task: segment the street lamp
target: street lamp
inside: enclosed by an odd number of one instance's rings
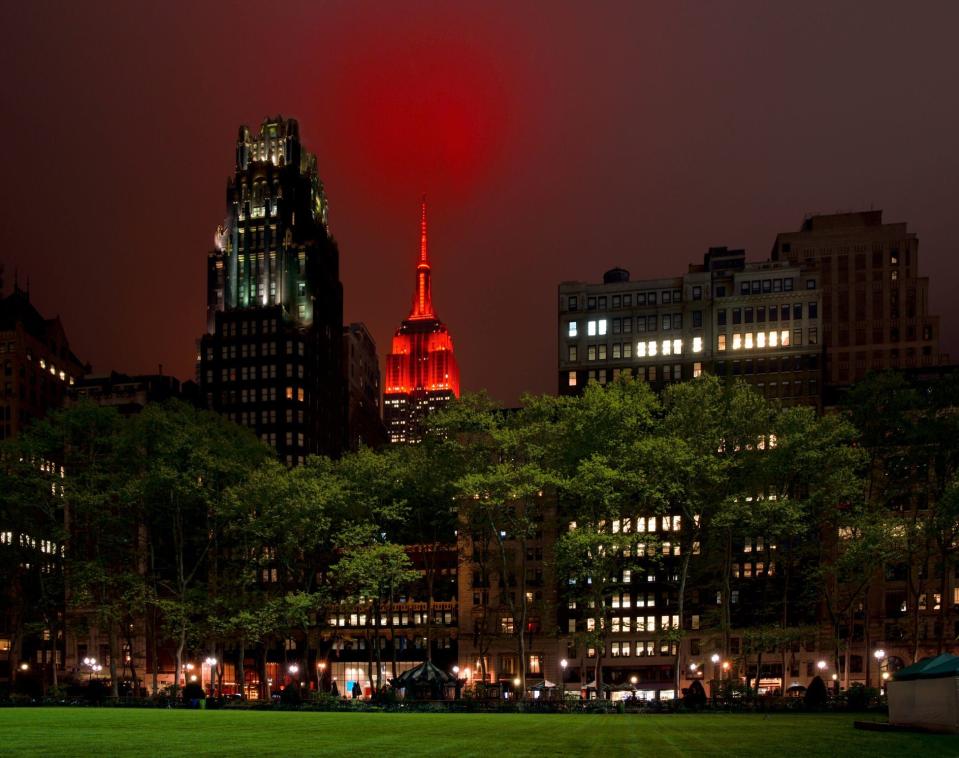
[[[711,662],[715,664],[719,663],[720,659],[720,655],[718,653],[714,653],[710,658]]]
[[[295,677],[299,671],[299,666],[295,663],[293,663],[288,666],[288,670],[289,674]]]
[[[29,670],[29,663],[27,662],[22,662],[20,665],[20,669],[21,671],[25,671]]]
[[[455,665],[451,668],[454,674],[458,679],[458,675],[460,671],[459,665]]]
[[[214,695],[214,674],[215,668],[218,662],[216,658],[212,656],[208,656],[205,660],[206,665],[209,667],[210,675],[210,697],[212,698]],[[202,687],[202,681],[201,684]]]
[[[325,661],[317,662],[318,675],[318,690],[323,692],[323,680],[325,672],[326,666],[327,665]]]
[[[82,661],[83,665],[87,667],[89,671],[88,681],[92,681],[92,675],[95,670],[99,670],[96,658],[92,657],[84,657]]]
[[[817,667],[820,672],[824,672],[827,667],[827,665],[826,661],[822,660],[821,660],[817,662]]]

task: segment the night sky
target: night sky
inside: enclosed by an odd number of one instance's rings
[[[598,280],[611,265],[625,265],[636,279],[679,274],[711,245],[745,246],[750,259],[766,258],[777,232],[797,229],[806,213],[883,208],[886,221],[906,221],[920,236],[920,272],[932,278],[931,309],[943,317],[943,347],[959,359],[959,264],[957,260],[959,177],[959,3],[587,2],[377,3],[343,2],[2,2],[0,14],[0,133],[5,169],[0,188],[0,251],[9,292],[15,266],[30,277],[33,300],[46,315],[60,314],[75,352],[98,371],[165,372],[192,378],[195,341],[205,327],[205,258],[225,211],[225,182],[232,170],[237,127],[277,114],[298,119],[306,147],[315,152],[331,205],[331,228],[340,245],[346,321],[366,321],[383,355],[411,300],[421,192],[429,194],[435,306],[453,333],[465,390],[484,389],[509,404],[525,391],[556,391],[556,284],[567,279]]]

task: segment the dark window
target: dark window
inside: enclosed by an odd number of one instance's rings
[[[702,297],[702,286],[694,286],[692,289],[692,296],[693,300],[700,300]]]
[[[761,284],[760,280],[755,280],[751,282],[750,289],[752,294],[759,294],[761,289]]]
[[[695,328],[702,328],[702,311],[692,311],[692,326]]]
[[[733,324],[737,325],[742,323],[742,316],[740,307],[732,309],[733,320]]]
[[[789,320],[790,316],[790,310],[789,305],[781,305],[781,320]]]
[[[791,278],[785,278],[783,281],[783,287],[784,291],[793,291],[794,280]]]
[[[797,320],[802,319],[802,304],[793,304],[793,318]]]
[[[807,312],[808,310],[808,318],[813,319],[818,318],[818,305],[816,302],[808,303]]]
[[[573,311],[577,310],[577,296],[570,296],[568,300],[569,306],[569,311]]]
[[[754,309],[751,307],[747,307],[744,309],[745,321],[746,324],[750,324],[754,322]]]
[[[766,310],[765,306],[759,306],[756,310],[756,321],[759,323],[764,323],[766,320]]]
[[[726,290],[725,286],[720,285],[716,287],[716,297],[726,297]]]
[[[717,324],[723,326],[727,324],[727,313],[726,309],[719,309],[717,312]]]

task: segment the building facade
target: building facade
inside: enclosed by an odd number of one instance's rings
[[[348,445],[350,450],[356,450],[362,446],[376,448],[385,443],[385,432],[381,412],[381,392],[379,358],[375,341],[364,323],[351,323],[343,328],[343,349],[348,398],[347,415]]]
[[[627,270],[618,267],[606,272],[601,283],[565,282],[559,286],[558,343],[558,384],[560,394],[577,394],[591,380],[604,384],[627,372],[657,388],[698,377],[703,371],[743,379],[767,397],[780,399],[783,404],[820,405],[822,358],[820,331],[820,299],[818,275],[786,262],[747,263],[743,249],[710,248],[701,265],[690,265],[686,275],[632,282]]]
[[[928,312],[929,279],[919,275],[918,236],[903,223],[882,223],[882,210],[811,216],[804,221],[799,231],[778,234],[771,255],[773,261],[789,262],[819,276],[822,292],[822,340],[825,347],[825,380],[830,385],[843,387],[862,379],[869,370],[922,368],[948,363],[948,357],[939,352],[939,317]]]
[[[310,454],[338,455],[345,445],[345,386],[342,365],[342,287],[339,280],[338,249],[328,230],[328,201],[317,173],[316,158],[301,145],[297,121],[280,117],[265,120],[256,134],[241,126],[236,147],[235,175],[228,180],[225,223],[216,230],[214,251],[208,257],[207,333],[199,341],[198,376],[203,404],[254,430],[289,465],[300,463]]]
[[[103,406],[116,407],[122,415],[131,415],[139,412],[149,403],[161,402],[175,398],[185,400],[189,402],[195,400],[196,385],[192,382],[182,383],[175,377],[161,373],[140,375],[129,375],[112,371],[108,374],[91,374],[77,381],[70,391],[69,396],[71,402],[87,400]]]
[[[12,293],[0,299],[0,360],[3,366],[3,392],[0,401],[0,439],[14,438],[34,419],[43,418],[50,410],[63,406],[70,388],[88,370],[71,350],[59,316],[49,319],[42,316],[30,301],[29,293],[15,285]]]
[[[433,308],[431,284],[431,266],[428,255],[426,205],[425,197],[421,205],[420,250],[416,268],[415,287],[411,311],[394,335],[386,364],[386,381],[384,391],[384,419],[390,443],[417,442],[421,437],[421,424],[424,417],[460,395],[459,370],[454,351],[452,337],[447,327],[437,316]]]

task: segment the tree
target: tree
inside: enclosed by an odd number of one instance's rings
[[[379,636],[383,626],[382,615],[385,609],[390,623],[392,658],[392,679],[398,677],[394,624],[394,603],[398,594],[419,576],[402,546],[388,543],[379,543],[348,548],[332,570],[344,595],[357,603],[367,605],[367,632],[369,648],[376,655],[376,689],[381,691],[382,653]]]
[[[151,549],[153,582],[165,623],[175,643],[175,668],[174,691],[179,687],[184,652],[189,638],[201,631],[210,590],[214,589],[216,573],[212,566],[221,529],[216,519],[229,488],[243,480],[270,456],[270,451],[250,431],[230,422],[218,414],[198,410],[177,400],[149,406],[131,420],[129,427],[132,450],[141,464],[134,497],[145,504],[144,524]]]

